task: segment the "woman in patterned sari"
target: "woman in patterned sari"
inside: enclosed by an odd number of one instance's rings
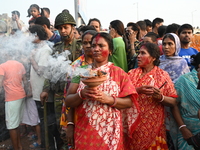
[[[82,43],[84,54],[82,55],[71,64],[74,67],[82,67],[91,64],[93,62],[93,58],[91,48],[91,42],[92,38],[97,32],[94,30],[88,30],[84,32],[82,36]],[[67,137],[71,135],[72,134],[67,132],[69,131],[71,131],[73,132],[73,125],[68,128],[72,128],[72,129],[68,130],[67,129],[67,114],[69,113],[73,113],[74,110],[69,108],[66,108],[65,101],[63,101],[63,104],[61,113],[60,124],[62,128],[63,133],[65,136],[65,133]],[[65,87],[64,92],[64,97],[66,97],[67,92],[70,82],[71,81],[68,81]],[[66,138],[64,135],[63,139],[66,140]],[[75,115],[76,117],[76,114]]]
[[[97,33],[92,39],[92,48],[94,61],[91,68],[95,71],[100,70],[107,73],[107,80],[96,88],[90,88],[85,85],[80,81],[73,80],[69,88],[66,99],[66,105],[72,107],[76,108],[77,117],[77,121],[75,124],[74,141],[75,139],[75,149],[81,150],[85,149],[106,150],[124,150],[123,139],[123,128],[122,122],[126,122],[126,130],[129,130],[131,134],[136,127],[138,123],[139,112],[138,105],[137,100],[136,102],[137,95],[136,91],[130,80],[128,76],[122,69],[118,67],[112,64],[114,63],[108,62],[108,58],[113,49],[113,45],[111,36],[106,33]],[[69,119],[71,125],[73,125],[73,118]],[[128,115],[123,114],[123,119],[122,116],[122,111]],[[67,141],[73,145],[73,141]]]
[[[148,43],[143,45],[142,44],[138,57],[138,64],[139,68],[129,71],[129,76],[139,95],[137,99],[141,110],[140,115],[141,116],[139,124],[135,130],[132,135],[132,139],[126,140],[131,144],[129,149],[142,150],[167,150],[168,148],[166,142],[166,135],[164,121],[165,118],[164,113],[164,105],[172,107],[175,105],[176,98],[173,98],[176,94],[173,83],[168,74],[168,73],[158,67],[159,63],[159,57],[160,55],[159,48],[156,44]]]
[[[194,135],[195,135],[200,132],[200,121],[197,114],[200,107],[200,91],[197,87],[199,80],[197,74],[198,65],[200,64],[200,54],[199,52],[196,56],[194,55],[192,56],[192,60],[193,60],[191,64],[196,68],[191,71],[192,72],[183,75],[179,77],[179,78],[175,84],[175,86],[178,96],[177,100],[178,102],[178,107],[177,112],[178,114],[180,110],[181,117],[176,117],[175,115],[175,118],[179,127],[178,137],[178,141],[177,146],[178,144],[178,149],[183,150],[181,149],[188,150],[194,150],[194,144],[196,141],[196,146],[199,146],[197,149],[200,149],[200,140],[198,143],[197,139],[190,141],[190,139]],[[183,122],[181,119],[182,116]]]

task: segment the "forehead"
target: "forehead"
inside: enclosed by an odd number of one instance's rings
[[[141,52],[145,52],[148,53],[148,51],[146,47],[144,46],[142,46],[139,51]]]
[[[71,27],[71,24],[62,24],[64,25],[59,25],[59,27]]]
[[[91,21],[90,25],[100,26],[98,22],[96,21]]]
[[[190,29],[183,29],[181,33],[187,32],[188,33],[192,33],[192,30]]]
[[[102,37],[95,37],[92,42],[92,44],[107,44],[106,40]]]
[[[174,44],[174,41],[168,37],[167,37],[162,41],[165,42],[173,42]]]
[[[143,40],[146,41],[152,41],[152,38],[150,37],[145,36]]]
[[[128,30],[132,30],[132,26],[129,26],[125,29]]]
[[[31,11],[34,11],[32,10],[37,11],[38,11],[36,7],[31,7]]]
[[[86,40],[91,40],[92,39],[92,35],[88,33],[89,34],[87,34],[83,37],[83,41]]]

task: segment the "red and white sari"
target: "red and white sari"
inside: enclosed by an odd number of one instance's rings
[[[82,150],[88,149],[101,150],[124,150],[123,139],[122,111],[122,110],[115,109],[106,104],[103,104],[97,101],[89,100],[84,100],[82,104],[76,108],[76,113],[78,116],[75,128],[75,149]],[[130,115],[125,116],[123,115],[127,125],[127,129],[132,130],[137,126],[137,122],[139,114],[138,104],[136,100],[137,96],[137,93],[128,76],[121,68],[115,66],[110,62],[96,69],[106,72],[108,76],[106,81],[102,84],[98,88],[108,95],[112,95],[118,97],[122,97],[131,96],[133,103],[133,107],[123,110]],[[77,92],[84,88],[85,86],[81,81]]]

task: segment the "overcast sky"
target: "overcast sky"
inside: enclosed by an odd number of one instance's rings
[[[141,0],[136,1],[132,0],[86,0],[87,19],[96,17],[101,21],[103,28],[108,28],[111,21],[117,19],[121,20],[125,25],[129,22],[136,22],[139,20],[149,19],[152,21],[154,18],[159,17],[164,19],[164,24],[167,25],[173,23],[183,24],[186,23],[193,24],[193,26],[200,26],[200,0]],[[11,16],[11,11],[18,10],[21,14],[21,20],[27,23],[30,18],[26,17],[28,8],[32,4],[38,4],[41,8],[46,7],[50,8],[51,14],[51,19],[55,19],[56,15],[64,9],[68,9],[73,16],[75,16],[74,11],[74,0],[4,0],[6,1],[0,0],[1,2],[0,14],[4,13],[8,13],[9,16]]]

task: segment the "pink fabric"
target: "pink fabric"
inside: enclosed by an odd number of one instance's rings
[[[22,78],[25,73],[26,73],[23,64],[22,64],[18,62],[13,60],[10,60],[0,65],[0,75],[4,76],[3,84],[5,91],[5,101],[12,101],[20,99],[25,97],[26,96],[25,93],[22,83]]]

